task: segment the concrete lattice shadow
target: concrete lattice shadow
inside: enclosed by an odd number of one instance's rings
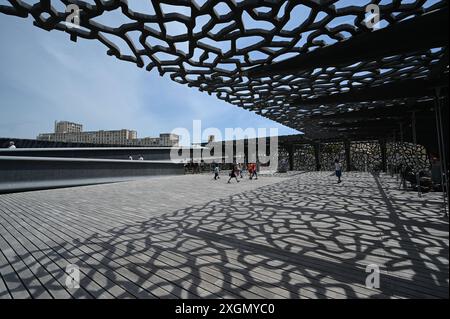
[[[26,219],[27,226],[1,223],[10,230],[2,233],[3,241],[14,241],[12,233],[23,234],[22,245],[31,249],[14,251],[13,273],[3,268],[1,274],[5,282],[14,281],[14,274],[22,279],[16,290],[9,288],[9,294],[20,297],[20,290],[23,285],[32,297],[123,298],[365,298],[448,298],[448,222],[439,218],[440,208],[436,201],[419,200],[410,194],[396,192],[388,176],[376,177],[361,173],[346,174],[344,183],[336,185],[329,172],[303,174],[276,184],[151,218],[138,219],[131,213],[113,209],[107,212],[100,211],[94,216],[63,207],[53,210],[37,210],[27,216],[20,208],[11,217],[18,221]],[[76,290],[65,289],[65,266],[69,263],[77,264],[81,271],[81,288]],[[381,271],[379,289],[365,287],[368,264],[378,264]]]

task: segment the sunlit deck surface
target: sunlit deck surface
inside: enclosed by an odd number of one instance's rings
[[[205,175],[152,178],[132,182],[0,195],[0,298],[261,298],[449,298],[449,235],[448,220],[442,218],[440,193],[430,193],[418,198],[417,193],[399,191],[399,181],[386,175],[375,177],[368,173],[344,173],[342,185],[328,172],[310,172],[287,176],[262,177],[257,181],[244,180],[238,184],[226,184],[227,175],[217,182]],[[81,288],[66,289],[65,267],[69,264],[79,265],[81,272]],[[368,264],[379,264],[381,272],[379,289],[365,287]]]

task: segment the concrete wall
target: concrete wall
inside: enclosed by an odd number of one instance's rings
[[[120,181],[125,179],[130,180],[140,177],[160,175],[179,175],[184,173],[184,169],[182,164],[177,164],[167,161],[141,161],[119,160],[92,159],[70,158],[48,158],[36,157],[0,156],[0,192],[16,191],[19,189],[36,189],[71,186],[74,185],[93,184],[101,182],[109,182]]]
[[[86,158],[109,159],[119,159],[128,160],[129,156],[132,156],[136,160],[141,154],[145,160],[169,160],[172,148],[168,147],[154,147],[149,148],[139,147],[99,147],[97,148],[29,148],[31,149],[18,148],[13,150],[7,149],[0,149],[0,156],[12,156],[35,157],[47,157],[70,158]],[[176,148],[176,150],[182,150],[181,146],[180,148]]]

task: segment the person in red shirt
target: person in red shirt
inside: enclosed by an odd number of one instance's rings
[[[250,178],[251,180],[252,172],[252,166],[249,162],[247,165],[247,170]]]

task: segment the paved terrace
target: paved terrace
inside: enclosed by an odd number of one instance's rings
[[[0,298],[199,298],[367,298],[449,298],[449,237],[448,221],[441,218],[439,194],[427,194],[419,199],[416,193],[399,191],[397,181],[389,176],[374,177],[366,173],[344,173],[344,182],[338,185],[329,172],[314,172],[282,177],[262,177],[257,181],[244,180],[238,184],[226,184],[226,175],[216,182],[206,175],[151,178],[132,182],[0,195]],[[67,264],[77,264],[81,271],[81,289],[66,289],[64,272]],[[366,264],[380,264],[381,280],[379,289],[365,288]]]

